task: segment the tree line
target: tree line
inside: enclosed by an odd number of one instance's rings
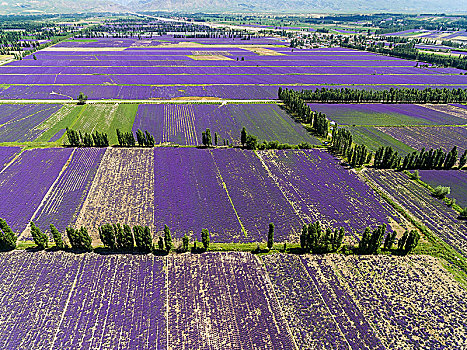
[[[329,149],[334,153],[342,156],[347,158],[349,164],[353,167],[359,167],[370,163],[374,154],[364,145],[352,144],[352,136],[351,132],[347,129],[343,128],[338,128],[336,124],[332,131],[332,136],[331,143]]]
[[[457,88],[458,89],[436,88],[429,87],[422,90],[414,88],[391,88],[387,90],[371,90],[344,88],[338,89],[334,89],[322,87],[314,90],[304,90],[298,91],[279,88],[279,99],[283,100],[287,105],[291,104],[291,109],[302,116],[302,118],[308,119],[312,116],[305,106],[307,106],[303,100],[311,102],[332,103],[361,103],[365,102],[376,103],[418,103],[422,104],[427,103],[462,103],[467,101],[467,89]]]
[[[374,161],[374,167],[381,169],[396,169],[400,170],[417,169],[452,169],[458,163],[457,169],[461,169],[467,162],[467,149],[463,153],[459,160],[458,155],[457,146],[454,146],[447,154],[441,149],[431,149],[427,151],[424,147],[421,151],[417,151],[407,154],[403,159],[390,145],[385,147],[381,147],[375,152]]]
[[[168,253],[174,249],[174,245],[169,227],[164,225],[163,236],[160,236],[156,246],[154,243],[151,229],[147,226],[136,225],[131,228],[128,224],[112,224],[108,223],[98,227],[99,237],[104,246],[112,251],[129,252],[155,253],[158,250]],[[78,228],[66,227],[65,231],[70,247],[64,241],[62,235],[54,225],[50,224],[50,230],[56,250],[64,250],[70,248],[75,251],[85,251],[89,252],[93,250],[92,240],[86,227],[82,226]],[[0,251],[6,251],[15,249],[17,245],[17,236],[11,229],[4,219],[0,219]],[[43,250],[49,247],[49,236],[45,233],[31,221],[30,224],[31,235],[37,248]],[[201,234],[203,250],[209,249],[210,239],[210,235],[209,230],[203,229]],[[190,238],[186,233],[182,239],[182,245],[179,251],[184,252],[188,251]],[[196,240],[194,250],[199,251]]]
[[[109,147],[109,140],[106,133],[96,131],[92,134],[85,132],[84,135],[81,131],[77,131],[66,127],[66,134],[70,145],[74,147]],[[136,139],[131,131],[129,132],[121,132],[118,128],[116,130],[118,145],[125,147],[132,147],[136,146],[136,142],[140,147],[155,147],[155,141],[154,136],[147,131],[142,132],[139,128],[136,133]]]
[[[279,86],[278,95],[279,99],[281,99],[296,121],[310,125],[310,131],[315,134],[321,137],[327,138],[329,133],[330,123],[324,113],[313,111],[305,102],[301,93],[294,90],[283,89]]]
[[[116,129],[117,138],[119,146],[128,147],[132,147],[136,146],[136,141],[139,147],[155,147],[155,140],[153,135],[146,130],[144,132],[138,129],[136,133],[136,140],[132,132],[122,132],[118,129]]]
[[[387,226],[384,224],[377,226],[373,231],[368,226],[364,231],[357,247],[353,249],[355,253],[365,255],[374,255],[380,253],[383,238],[385,237],[383,248],[388,252],[392,251],[397,240],[397,248],[396,253],[403,255],[407,255],[414,250],[418,243],[421,235],[416,230],[406,231],[398,241],[396,237],[397,235],[396,231],[386,233]],[[303,252],[316,254],[335,253],[340,251],[345,235],[345,231],[343,227],[334,229],[330,227],[324,228],[319,220],[312,223],[304,224],[300,235],[300,245]]]
[[[103,132],[102,133],[97,131],[93,133],[89,133],[85,132],[84,135],[79,131],[74,130],[67,127],[66,129],[66,133],[68,140],[69,144],[74,147],[105,147],[109,146],[109,142],[107,134]]]
[[[150,228],[146,226],[136,225],[132,227],[126,224],[115,224],[107,223],[98,227],[99,237],[105,248],[115,252],[168,253],[174,249],[174,244],[170,228],[164,224],[163,234],[155,243]],[[324,228],[319,220],[315,222],[303,225],[300,236],[300,244],[301,252],[317,254],[338,253],[341,249],[345,233],[344,228],[333,229],[329,227]],[[85,226],[78,228],[66,227],[65,231],[70,247],[65,243],[61,233],[50,223],[50,230],[56,250],[64,250],[69,248],[78,252],[89,252],[93,250],[92,240]],[[373,232],[367,227],[363,234],[358,247],[355,251],[360,254],[379,254],[382,238],[386,230],[386,225],[380,225]],[[12,250],[16,248],[17,237],[5,220],[0,218],[0,251]],[[398,251],[408,255],[416,246],[420,237],[417,231],[408,231],[398,240]],[[30,227],[32,236],[37,249],[43,250],[49,247],[49,236],[43,232],[31,220]],[[201,233],[201,247],[198,248],[196,238],[192,250],[196,252],[207,251],[210,245],[210,233],[208,229],[204,228]],[[268,226],[268,231],[266,239],[268,251],[274,247],[274,236],[275,226],[271,221]],[[396,241],[396,232],[387,234],[383,247],[389,252]],[[176,251],[183,252],[188,252],[190,244],[190,238],[186,233],[182,238],[182,244]],[[286,251],[286,243],[284,243],[284,251]]]
[[[386,251],[391,251],[397,240],[397,251],[399,254],[406,255],[413,251],[418,244],[420,237],[420,235],[417,230],[406,230],[399,240],[395,239],[397,234],[395,231],[387,233],[384,242],[383,246]],[[380,225],[372,231],[368,226],[364,231],[358,246],[358,253],[363,254],[379,254],[381,248],[382,240],[386,232],[386,225]]]

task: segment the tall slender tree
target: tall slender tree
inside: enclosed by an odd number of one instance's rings
[[[274,223],[269,223],[269,227],[268,236],[267,246],[269,250],[272,249],[274,242]]]
[[[53,224],[50,224],[50,229],[52,234],[56,249],[60,250],[64,249],[64,244],[61,233],[58,230]]]
[[[31,234],[38,249],[39,249],[43,250],[48,247],[48,236],[44,233],[31,221],[30,224]]]

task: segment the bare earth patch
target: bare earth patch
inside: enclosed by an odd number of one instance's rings
[[[186,56],[194,60],[232,60],[232,59],[225,56],[219,55],[188,55]]]
[[[430,109],[436,111],[449,114],[457,117],[462,118],[467,120],[467,109],[447,104],[425,104],[423,105],[419,105],[419,106]]]

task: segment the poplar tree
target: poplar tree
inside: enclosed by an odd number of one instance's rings
[[[205,250],[207,250],[209,246],[210,242],[210,234],[208,229],[202,229],[201,238],[202,236],[202,243],[204,247]]]
[[[274,223],[269,223],[269,227],[268,236],[267,246],[269,250],[272,249],[274,242]]]
[[[48,236],[44,233],[31,221],[30,224],[31,234],[33,238],[36,245],[37,245],[38,249],[43,250],[48,247]]]
[[[166,225],[164,225],[164,239],[165,249],[168,253],[169,252],[172,250],[173,246],[171,234],[169,227]]]
[[[466,165],[467,161],[467,148],[462,155],[459,161],[459,167],[457,168],[461,169]]]
[[[118,224],[113,224],[115,239],[116,242],[115,247],[119,250],[125,249],[124,248],[124,234],[122,226],[121,227],[120,223],[116,223]]]
[[[136,135],[137,141],[139,146],[142,147],[146,145],[146,141],[142,131],[139,128],[136,133]]]
[[[369,227],[366,227],[364,231],[361,239],[359,243],[358,250],[363,254],[367,252],[368,250],[371,235],[371,231]]]
[[[384,249],[389,250],[391,250],[395,242],[397,233],[396,231],[391,232],[387,233],[384,243]]]
[[[211,133],[209,128],[207,128],[205,133],[206,141],[206,146],[210,147],[212,144],[212,138]]]
[[[246,147],[245,146],[247,139],[247,134],[246,129],[244,126],[241,131],[241,137],[240,142],[241,140],[242,147]]]
[[[407,240],[409,233],[409,232],[410,231],[406,230],[401,238],[399,239],[398,244],[398,250],[401,251],[402,251],[405,246],[405,244]]]
[[[56,249],[62,250],[63,248],[64,250],[64,244],[61,233],[59,232],[53,224],[50,224],[50,229],[52,234]]]
[[[134,240],[132,231],[130,226],[126,224],[124,224],[123,227],[123,241],[122,248],[125,250],[129,251],[133,250],[134,246]]]
[[[81,248],[85,250],[90,251],[92,250],[92,240],[87,230],[84,226],[81,226],[79,230],[79,235]]]
[[[187,234],[185,232],[185,234],[182,239],[182,248],[183,252],[187,252],[189,248],[189,238]]]
[[[164,251],[165,250],[164,247],[164,241],[163,237],[159,237],[158,243],[158,247],[160,251]]]
[[[141,249],[148,252],[153,251],[154,246],[153,245],[153,240],[150,228],[148,226],[144,226],[142,234],[142,245]]]
[[[17,237],[15,234],[4,219],[0,218],[0,250],[12,250],[16,248],[16,245]]]
[[[406,242],[405,241],[405,246],[403,251],[405,255],[406,255],[413,251],[417,245],[419,241],[420,237],[420,235],[417,230],[413,230],[409,232]]]
[[[78,250],[86,250],[91,251],[92,249],[92,240],[89,235],[87,229],[83,226],[82,226],[77,230],[71,227],[67,227],[66,229],[66,233],[70,242],[72,248]]]
[[[105,246],[113,250],[115,250],[116,246],[116,241],[114,229],[114,226],[110,224],[105,224],[100,227],[99,228],[99,235],[100,239],[104,245]]]
[[[451,151],[447,154],[444,164],[444,168],[447,169],[451,169],[456,163],[458,159],[458,155],[457,146],[454,146]]]

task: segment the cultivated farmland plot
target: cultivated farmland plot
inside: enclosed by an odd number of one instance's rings
[[[21,233],[26,227],[26,226],[48,191],[57,178],[66,163],[70,159],[73,149],[48,148],[50,149],[35,149],[22,152],[19,156],[9,167],[4,169],[0,174],[0,209],[1,217],[5,219],[14,231]]]
[[[423,105],[405,104],[309,104],[311,109],[325,113],[329,119],[339,123],[337,124],[352,125],[399,126],[404,125],[466,125],[466,118],[455,114],[451,114],[451,110],[436,110],[428,108]]]
[[[44,132],[37,126],[48,118],[54,113],[59,110],[60,105],[40,104],[37,105],[31,104],[20,105],[2,105],[2,111],[0,115],[0,142],[29,141],[33,141]]]
[[[89,229],[94,239],[98,239],[98,227],[106,223],[117,223],[133,225],[148,225],[152,228],[154,208],[154,158],[152,149],[129,149],[111,148],[106,151],[102,159],[98,170],[76,222],[77,227],[84,225]]]
[[[366,145],[371,151],[375,151],[381,147],[386,147],[390,146],[402,156],[415,151],[415,149],[409,146],[408,143],[403,143],[400,139],[395,137],[390,133],[386,132],[387,129],[391,129],[391,127],[360,126],[345,126],[352,134],[352,139],[354,143]],[[392,129],[397,129],[405,132],[406,129],[410,131],[410,127],[392,127]]]
[[[164,224],[175,229],[177,239],[191,230],[199,240],[199,233],[202,228],[212,228],[214,242],[256,242],[265,240],[268,224],[273,221],[276,226],[276,241],[297,240],[303,223],[320,220],[327,226],[344,226],[348,235],[360,235],[366,226],[371,226],[400,220],[388,206],[382,203],[368,186],[360,181],[355,174],[341,167],[335,159],[325,152],[316,150],[286,151],[261,151],[255,152],[231,149],[227,150],[172,149],[156,148],[154,152],[155,186],[155,228],[161,230]]]
[[[416,219],[426,225],[430,230],[463,255],[467,255],[467,222],[458,219],[458,213],[449,207],[442,201],[433,197],[429,191],[408,178],[404,173],[393,171],[387,171],[367,169],[364,174],[373,181],[396,201],[401,204],[404,208],[414,215]]]
[[[387,256],[371,257],[346,257],[337,255],[309,256],[268,255],[263,258],[269,275],[295,340],[300,348],[326,349],[331,348],[373,349],[402,348],[407,349],[430,348],[461,348],[466,345],[465,330],[465,319],[462,315],[467,311],[467,305],[464,299],[465,292],[441,266],[435,258],[423,256],[413,256],[401,258]]]
[[[166,349],[166,337],[165,294],[166,282],[163,259],[149,255],[145,256],[120,255],[116,256],[101,256],[94,254],[78,255],[58,252],[54,253],[14,251],[0,254],[0,262],[4,267],[1,272],[0,290],[2,295],[0,306],[0,321],[2,325],[0,336],[0,347],[6,349],[75,349],[79,348],[120,349]]]
[[[61,232],[65,232],[65,228],[69,226],[73,226],[83,204],[87,196],[101,160],[106,150],[101,148],[79,148],[74,150],[70,161],[60,176],[51,188],[48,194],[44,199],[32,219],[37,226],[44,231],[48,231],[51,223]]]
[[[218,253],[197,255],[185,255],[168,259],[168,303],[169,307],[168,328],[169,343],[173,349],[220,349],[224,348],[235,349],[289,349],[294,347],[288,328],[267,277],[266,271],[254,255],[249,254],[235,253],[224,254]]]
[[[424,148],[428,150],[442,148],[445,152],[449,152],[454,146],[457,146],[459,155],[467,148],[467,126],[441,126],[433,127],[407,126],[405,127],[375,127],[379,130],[415,149],[420,150]]]
[[[148,105],[139,105],[133,128],[134,134],[137,129],[150,131],[155,137],[156,143],[170,142],[185,145],[202,145],[201,134],[206,128],[210,128],[212,136],[216,131],[219,135],[219,145],[223,144],[224,139],[228,140],[230,144],[239,144],[239,137],[242,127],[246,127],[249,133],[256,135],[261,140],[275,140],[285,143],[298,144],[302,142],[308,142],[312,144],[320,144],[319,140],[311,136],[298,124],[291,119],[281,108],[273,104],[229,104],[225,105],[197,104],[188,104],[174,105],[170,104]]]
[[[0,273],[0,320],[2,327],[0,334],[0,347],[7,349],[57,348],[144,349],[327,349],[331,348],[354,349],[377,349],[462,348],[467,345],[465,336],[466,292],[441,265],[435,258],[423,256],[396,257],[392,256],[347,257],[336,255],[315,256],[269,255],[259,258],[249,253],[221,253],[189,254],[158,257],[151,255],[109,255],[14,251],[0,254],[0,262],[3,267]]]
[[[15,156],[21,149],[20,147],[4,147],[0,146],[0,173],[3,172],[3,167],[7,165]]]

